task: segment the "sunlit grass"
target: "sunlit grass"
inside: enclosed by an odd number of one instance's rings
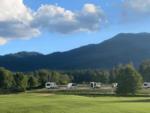
[[[150,97],[89,97],[79,96],[65,95],[61,95],[41,94],[21,94],[15,95],[1,95],[0,98],[0,113],[149,113],[150,109]]]

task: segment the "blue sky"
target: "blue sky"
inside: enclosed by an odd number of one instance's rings
[[[0,46],[0,55],[22,51],[36,51],[41,53],[46,54],[58,51],[65,51],[85,45],[89,44],[98,43],[102,42],[102,41],[110,38],[119,33],[124,32],[124,33],[129,32],[150,32],[149,29],[150,24],[149,20],[150,16],[149,17],[150,11],[150,0],[145,0],[146,4],[140,0],[114,0],[116,1],[110,0],[24,0],[24,1],[17,5],[16,5],[17,9],[13,10],[17,12],[18,8],[23,7],[23,9],[29,9],[33,13],[37,13],[34,18],[36,18],[34,24],[29,26],[34,26],[34,28],[27,27],[13,27],[16,26],[21,26],[22,24],[16,24],[19,20],[23,21],[18,17],[13,12],[14,16],[11,21],[6,18],[8,16],[10,19],[9,15],[1,15],[0,14],[0,27],[7,26],[4,31],[2,28],[2,34],[0,31],[0,36],[2,44]],[[98,18],[98,20],[92,19],[91,15],[85,15],[91,19],[90,21],[84,20],[82,18],[82,21],[77,19],[77,21],[81,21],[80,24],[84,21],[91,22],[87,27],[78,25],[79,26],[75,29],[71,25],[71,30],[66,29],[64,34],[64,28],[60,29],[54,29],[48,25],[49,20],[44,19],[54,19],[51,17],[43,14],[39,11],[42,4],[44,8],[41,10],[44,11],[47,7],[49,8],[53,7],[55,10],[58,7],[64,8],[64,9],[72,12],[78,16],[78,18],[83,17],[82,10],[85,4],[93,4],[87,6],[91,6],[98,7],[96,13],[100,14],[92,18]],[[3,6],[0,8],[0,11],[4,11],[2,8],[8,6],[10,7],[9,2],[7,3],[2,3]],[[66,26],[62,23],[58,23],[56,27],[61,27],[58,25]],[[17,29],[9,32],[10,28]],[[20,0],[11,0],[17,3]],[[8,8],[8,13],[13,14],[9,10],[10,8]],[[97,21],[100,19],[103,19],[102,22]],[[22,12],[31,15],[26,11]],[[11,9],[15,7],[12,4]],[[75,33],[73,30],[79,31]],[[98,10],[102,11],[101,15],[99,11]],[[23,14],[23,19],[26,18]],[[45,11],[51,11],[50,9]],[[13,23],[12,20],[16,20]],[[96,25],[100,25],[95,28]],[[80,31],[81,28],[84,31]],[[1,18],[5,17],[3,20]],[[50,12],[46,14],[50,14]],[[65,20],[66,24],[69,24],[66,22]],[[38,34],[37,32],[41,32]],[[57,21],[52,20],[55,22]],[[10,1],[6,0],[4,1]],[[41,16],[40,18],[41,14],[43,18]]]

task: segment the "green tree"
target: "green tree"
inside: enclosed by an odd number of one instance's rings
[[[144,81],[146,82],[150,82],[150,60],[146,60],[148,61],[144,61],[140,66],[139,71],[143,77]]]
[[[109,81],[109,77],[110,75],[108,71],[107,70],[103,70],[101,73],[101,82],[104,83],[108,83]]]
[[[55,71],[54,71],[50,73],[49,76],[50,81],[53,82],[59,83],[59,79],[61,75],[59,75],[61,74]]]
[[[45,69],[41,70],[40,70],[36,72],[36,77],[38,77],[38,81],[41,87],[44,87],[46,82],[48,81],[49,75],[50,74],[48,70],[43,70]]]
[[[142,76],[135,70],[133,66],[129,64],[129,65],[124,66],[119,70],[119,74],[117,80],[118,81],[117,92],[116,90],[117,94],[125,95],[130,94],[135,94],[137,90],[141,88],[142,84]]]
[[[109,83],[116,83],[117,81],[117,76],[119,72],[120,68],[122,68],[122,66],[120,65],[116,67],[115,67],[111,70],[110,70]]]
[[[70,82],[70,79],[68,75],[64,74],[60,76],[59,81],[60,84],[66,84]]]
[[[27,76],[22,73],[16,73],[14,74],[15,84],[15,89],[18,91],[25,91],[27,88],[28,84],[28,80]]]
[[[28,88],[32,89],[33,88],[37,87],[38,85],[38,79],[32,75],[30,77],[29,75],[28,82]]]
[[[92,79],[94,76],[94,80],[95,82],[108,83],[109,81],[109,75],[110,77],[109,71],[105,70],[99,70],[94,72],[96,73],[92,75]]]
[[[0,88],[4,89],[8,89],[12,88],[14,84],[14,80],[12,72],[9,72],[11,71],[4,69],[6,68],[0,68]]]

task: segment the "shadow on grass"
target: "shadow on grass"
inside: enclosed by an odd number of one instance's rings
[[[96,95],[81,95],[79,96],[93,97],[116,97],[121,98],[119,97],[128,98],[128,99],[126,100],[121,100],[107,101],[101,101],[99,102],[108,103],[150,103],[150,95],[124,95],[120,96],[113,94],[100,94]],[[147,99],[138,99],[138,98],[135,100],[132,99],[134,97],[136,98],[137,97],[141,98],[139,97],[147,97]],[[128,100],[129,99],[130,99],[132,100]]]
[[[126,97],[129,99],[125,100],[118,100],[110,101],[112,100],[108,101],[101,101],[99,102],[110,103],[137,103],[148,102],[146,103],[150,102],[150,95],[146,94],[142,94],[130,95],[117,95],[113,92],[109,93],[111,92],[106,92],[102,91],[104,92],[97,90],[45,90],[43,91],[36,91],[33,93],[51,93],[59,95],[74,95],[88,97]],[[137,98],[137,100],[131,99],[134,97],[147,97],[147,99],[142,99],[138,98],[140,99]]]
[[[130,103],[146,103],[146,102],[150,103],[150,99],[143,99],[139,100],[131,100],[119,101],[117,102],[124,102],[127,103],[125,102]]]

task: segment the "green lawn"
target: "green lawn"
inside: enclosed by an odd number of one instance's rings
[[[14,95],[16,94],[12,95],[1,95],[0,98],[0,113],[150,113],[150,97],[90,97],[78,96],[62,95],[58,95],[38,94],[20,94]]]

